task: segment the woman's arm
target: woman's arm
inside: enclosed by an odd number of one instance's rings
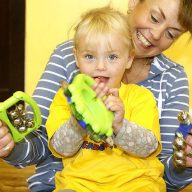
[[[33,94],[33,97],[37,103],[41,110],[42,116],[42,126],[36,131],[28,135],[25,140],[17,144],[14,149],[11,153],[5,160],[9,163],[18,167],[22,167],[27,166],[33,164],[37,164],[43,160],[47,158],[50,153],[47,146],[47,134],[45,129],[45,125],[49,112],[49,107],[60,85],[60,81],[63,80],[70,82],[73,77],[79,71],[76,67],[74,58],[73,53],[73,41],[68,41],[63,44],[59,45],[54,51],[51,56]]]
[[[179,123],[177,119],[177,116],[179,112],[184,110],[188,111],[189,107],[189,89],[187,77],[184,71],[180,69],[180,72],[174,75],[175,80],[173,81],[171,85],[168,85],[166,98],[162,107],[161,117],[160,122],[161,129],[161,133],[163,148],[161,155],[159,157],[162,162],[165,166],[165,172],[164,176],[166,183],[168,192],[169,191],[178,191],[178,189],[182,188],[192,182],[191,173],[192,175],[192,170],[188,168],[181,170],[177,169],[173,164],[173,151],[172,144],[174,140],[176,131],[179,126]]]

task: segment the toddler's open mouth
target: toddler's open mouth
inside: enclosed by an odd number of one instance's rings
[[[106,84],[108,82],[109,78],[110,77],[99,76],[95,76],[97,77],[92,77],[97,81],[98,79],[98,81]]]

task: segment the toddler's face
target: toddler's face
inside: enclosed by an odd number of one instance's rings
[[[130,56],[129,53],[130,52],[126,44],[124,39],[119,35],[116,32],[107,37],[104,35],[100,35],[96,38],[91,39],[87,40],[86,37],[82,37],[78,42],[77,48],[75,50],[75,54],[77,65],[80,69],[81,73],[84,73],[89,75],[95,79],[100,79],[100,81],[106,84],[110,88],[118,88],[120,85],[122,77],[126,68],[130,68],[132,61],[133,57]]]

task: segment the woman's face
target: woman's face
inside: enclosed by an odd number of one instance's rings
[[[142,3],[138,0],[129,0],[129,6],[130,10],[129,16],[129,20],[131,28],[132,36],[135,48],[137,58],[151,57],[157,55],[165,50],[170,47],[175,40],[183,33],[185,32],[185,30],[178,21],[178,17],[179,7],[180,0],[144,0]]]

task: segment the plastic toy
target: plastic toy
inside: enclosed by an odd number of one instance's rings
[[[5,122],[8,126],[15,142],[19,142],[20,141],[28,134],[36,129],[40,126],[42,121],[41,117],[41,113],[39,108],[35,101],[29,96],[25,93],[20,91],[17,91],[9,98],[0,104],[0,119]],[[29,117],[30,116],[26,113],[24,105],[25,103],[29,105],[32,109],[33,113],[33,119]]]
[[[66,87],[65,86],[64,92],[68,99],[72,113],[76,118],[80,124],[82,128],[87,129],[91,139],[95,141],[96,142],[100,142],[101,140],[105,140],[109,139],[107,143],[111,142],[109,138],[113,135],[112,123],[114,115],[111,111],[107,110],[101,98],[97,98],[95,93],[91,87],[95,82],[95,80],[87,75],[83,74],[78,74],[74,79],[72,83]]]

